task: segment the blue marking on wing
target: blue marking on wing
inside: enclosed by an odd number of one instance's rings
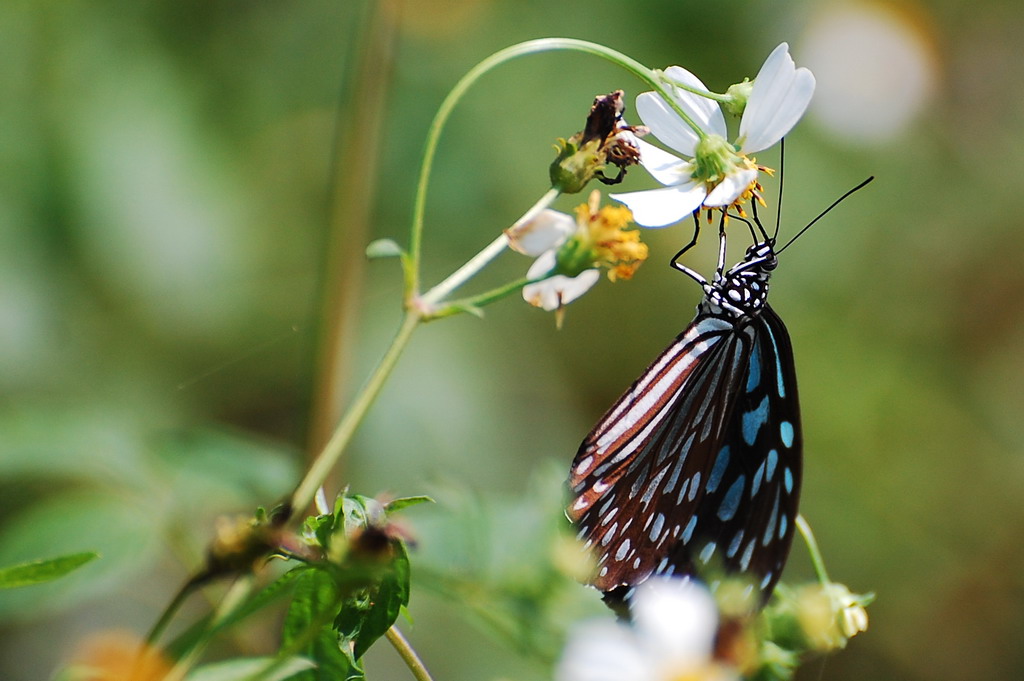
[[[771,328],[766,323],[765,327],[768,335],[772,343],[773,354],[775,359],[776,369],[777,389],[779,397],[782,398],[786,398],[786,392],[781,364],[779,356],[778,346]]]
[[[771,449],[768,454],[766,464],[766,478],[769,482],[772,480],[778,460],[778,453],[776,449]]]
[[[767,421],[768,415],[768,398],[766,395],[760,404],[754,409],[743,414],[742,417],[742,433],[744,441],[749,445],[752,446],[762,425]]]
[[[719,519],[726,522],[732,519],[736,513],[745,485],[745,475],[740,475],[730,487],[722,501],[717,512]]]
[[[706,484],[706,489],[710,494],[715,492],[728,465],[730,455],[729,446],[727,445],[720,450]]]
[[[746,390],[749,393],[756,389],[760,383],[761,373],[761,352],[755,342],[748,366]]]
[[[792,447],[794,440],[794,429],[792,423],[788,421],[783,421],[780,425],[780,436],[784,445],[788,448]],[[746,423],[744,423],[744,432],[746,429]]]

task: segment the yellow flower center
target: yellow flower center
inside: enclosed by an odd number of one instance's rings
[[[629,280],[636,270],[648,256],[648,246],[640,241],[640,230],[626,228],[631,225],[632,215],[629,209],[623,206],[606,206],[598,209],[600,194],[595,191],[587,204],[580,205],[576,210],[580,240],[588,243],[593,264],[608,269],[608,277],[612,282],[622,279]]]

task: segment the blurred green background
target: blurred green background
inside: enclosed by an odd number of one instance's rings
[[[901,3],[638,0],[547,3],[512,0],[125,2],[6,0],[0,10],[0,564],[96,548],[104,557],[63,583],[0,594],[0,679],[46,679],[87,633],[116,626],[145,630],[200,556],[215,517],[271,503],[291,490],[333,411],[366,377],[400,318],[401,279],[395,261],[364,262],[362,251],[373,237],[405,240],[424,133],[443,96],[462,74],[490,53],[521,40],[558,34],[602,42],[654,67],[683,64],[718,91],[755,71],[775,44],[786,39],[798,64],[812,67],[820,84],[810,112],[787,142],[783,237],[870,173],[879,178],[785,252],[771,296],[794,338],[805,427],[804,513],[815,529],[834,579],[878,594],[869,630],[842,653],[802,669],[803,679],[1018,679],[1024,660],[1024,432],[1020,417],[1024,376],[1024,180],[1012,164],[1024,147],[1024,65],[1019,44],[1024,8],[1014,1]],[[336,483],[364,493],[436,494],[440,508],[407,514],[423,555],[444,566],[446,489],[472,494],[516,528],[530,480],[565,468],[596,418],[690,319],[700,291],[663,264],[688,237],[687,227],[647,233],[653,256],[630,284],[603,285],[568,308],[564,329],[517,299],[421,329],[347,455]],[[579,130],[594,95],[623,87],[630,102],[641,86],[604,61],[559,52],[517,61],[485,77],[457,110],[442,141],[427,209],[425,279],[435,283],[508,226],[545,191],[553,139]],[[409,636],[439,679],[541,679],[545,668],[466,623],[459,602],[414,590]],[[265,652],[274,646],[274,621],[263,621],[214,653]],[[406,678],[390,648],[378,645],[368,661],[371,676]],[[509,253],[477,286],[522,276],[529,262]],[[497,536],[510,558],[531,552],[530,532]],[[806,551],[796,542],[786,578],[811,577]],[[715,256],[708,239],[688,262],[707,273]],[[626,190],[655,186],[639,168],[627,177]],[[558,518],[558,502],[549,493],[539,516]]]

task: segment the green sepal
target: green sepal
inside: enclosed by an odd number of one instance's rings
[[[415,495],[417,496],[404,497],[395,499],[388,502],[384,505],[386,512],[390,514],[398,512],[415,505],[423,503],[435,503],[434,499],[425,495]]]

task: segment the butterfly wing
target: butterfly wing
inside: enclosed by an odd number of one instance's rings
[[[599,570],[592,584],[603,591],[638,583],[654,571],[689,528],[688,519],[695,516],[701,500],[700,478],[708,474],[710,455],[717,451],[730,406],[723,397],[734,392],[742,376],[737,363],[746,350],[729,319],[700,313],[690,326],[662,353],[606,413],[582,443],[571,468],[569,485],[574,497],[566,513],[580,529],[580,537],[593,547]]]
[[[746,330],[753,332],[753,341],[744,371],[744,380],[735,394],[728,425],[706,482],[691,542],[678,544],[673,548],[667,565],[674,568],[676,573],[692,574],[710,563],[723,567],[726,572],[746,575],[753,579],[766,601],[777,582],[788,555],[794,533],[802,474],[802,438],[795,369],[789,336],[780,318],[769,306],[760,315],[752,319]]]
[[[574,461],[569,482],[575,497],[567,512],[598,559],[598,574],[592,584],[606,593],[635,585],[653,574],[696,574],[701,566],[715,560],[729,571],[749,573],[761,581],[762,593],[770,595],[791,544],[800,477],[800,433],[795,378],[788,335],[778,316],[769,308],[739,325],[729,317],[701,314],[614,405],[584,441]],[[779,431],[782,423],[792,430]]]

